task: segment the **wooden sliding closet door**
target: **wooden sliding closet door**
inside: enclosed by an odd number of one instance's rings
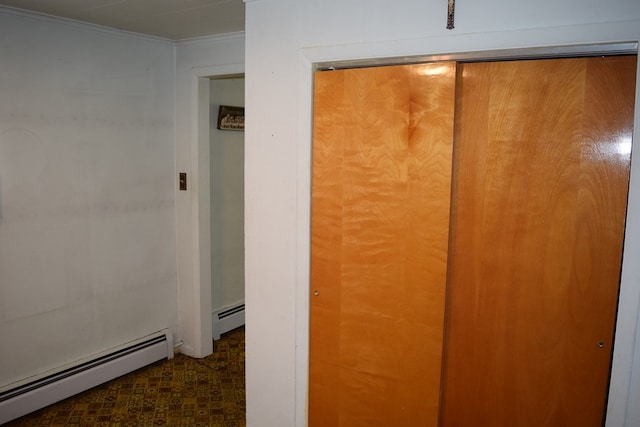
[[[635,86],[636,57],[614,57],[460,64],[455,145],[453,207],[443,382],[442,426],[459,427],[485,426],[498,427],[532,426],[585,427],[602,425],[607,395],[615,323],[628,186]]]
[[[436,426],[439,400],[450,201],[455,73],[455,63],[428,64],[318,72],[315,78],[312,202],[309,426],[314,427]]]

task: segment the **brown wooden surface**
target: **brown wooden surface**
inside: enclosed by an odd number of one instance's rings
[[[597,58],[460,64],[457,105],[452,223],[443,381],[442,425],[453,427],[487,426],[496,427],[532,426],[585,427],[602,425],[611,361],[629,173],[629,153],[633,114],[636,57]]]
[[[315,73],[312,204],[309,426],[314,427],[436,426],[439,400],[450,201],[455,75],[455,63],[440,63],[324,72]]]

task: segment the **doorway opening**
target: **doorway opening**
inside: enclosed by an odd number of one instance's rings
[[[224,333],[244,325],[244,153],[244,74],[211,77],[209,84],[209,144],[210,183],[211,291],[212,336],[215,341]]]

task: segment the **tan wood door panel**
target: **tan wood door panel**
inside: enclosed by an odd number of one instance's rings
[[[455,74],[455,63],[426,64],[319,72],[315,74],[312,197],[309,417],[310,427],[437,426],[439,400],[450,204]]]
[[[628,188],[635,85],[636,57],[613,57],[459,64],[459,87],[457,99],[452,229],[449,268],[441,425],[452,427],[490,426],[495,427],[536,426],[585,427],[602,425],[610,371]]]

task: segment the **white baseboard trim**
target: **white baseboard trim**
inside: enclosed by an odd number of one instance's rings
[[[94,359],[89,360],[58,372],[4,391],[0,395],[0,424],[8,422],[116,378],[157,361],[173,357],[173,348],[172,335],[170,329],[136,341],[128,346],[113,352],[104,354]]]
[[[213,340],[219,340],[221,335],[222,334],[244,325],[245,323],[245,309],[244,302],[213,312],[212,316],[213,336]]]

